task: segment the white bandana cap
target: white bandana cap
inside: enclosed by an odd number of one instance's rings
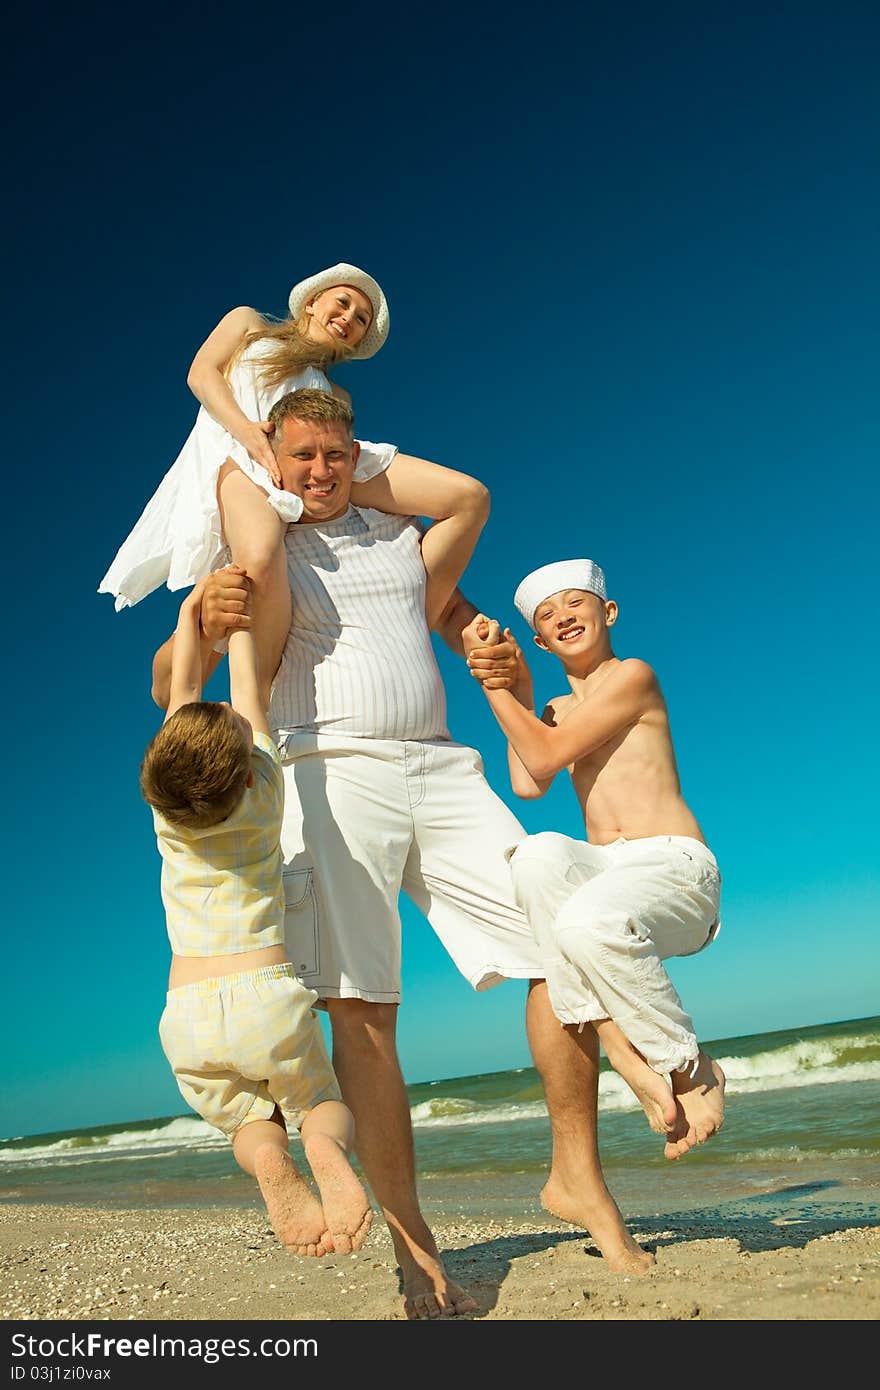
[[[585,590],[600,597],[603,601],[607,600],[605,577],[602,569],[590,559],[572,559],[546,565],[532,572],[523,579],[517,588],[514,597],[514,605],[525,620],[535,630],[534,615],[539,605],[552,594],[571,589]]]

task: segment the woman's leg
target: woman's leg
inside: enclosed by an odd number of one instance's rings
[[[270,507],[265,493],[229,459],[221,471],[218,487],[218,499],[224,535],[232,553],[233,562],[243,568],[252,582],[252,628],[259,667],[261,687],[267,703],[269,691],[283,653],[291,622],[291,601],[284,542],[286,525]]]

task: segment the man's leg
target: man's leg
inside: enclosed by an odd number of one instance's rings
[[[413,1140],[408,1099],[396,1051],[397,1006],[372,1003],[358,999],[331,999],[327,1001],[333,1032],[333,1062],[346,1102],[355,1115],[357,1152],[373,1192],[385,1215],[403,1277],[406,1315],[412,1319],[449,1317],[472,1312],[477,1307],[473,1300],[445,1274],[434,1239],[420,1211],[416,1187]]]
[[[652,1255],[642,1249],[628,1233],[620,1212],[604,1181],[597,1144],[598,1041],[593,1026],[560,1025],[550,1005],[546,982],[540,981],[531,984],[527,1001],[526,1022],[530,1050],[544,1086],[553,1140],[551,1171],[541,1195],[544,1208],[564,1220],[587,1229],[611,1268],[617,1271],[643,1273],[655,1262]]]
[[[310,753],[293,750],[285,774],[285,882],[289,886],[286,936],[291,958],[305,981],[326,1002],[332,1024],[335,1068],[345,1099],[356,1119],[355,1145],[373,1191],[388,1221],[403,1276],[407,1315],[412,1318],[450,1316],[471,1311],[475,1304],[446,1277],[417,1201],[409,1104],[396,1052],[395,1034],[400,985],[400,922],[397,903],[401,872],[412,839],[411,815],[404,774],[404,744],[352,738],[340,740],[338,749]]]

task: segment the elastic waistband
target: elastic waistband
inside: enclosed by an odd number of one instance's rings
[[[179,986],[167,991],[168,998],[185,994],[213,994],[225,987],[244,982],[255,983],[282,978],[296,977],[292,964],[287,962],[252,969],[238,972],[210,977],[202,980]]]
[[[712,861],[713,863],[717,863],[714,853],[704,842],[693,837],[685,836],[656,837],[661,840],[665,840],[670,844],[697,854]]]
[[[350,734],[307,730],[295,730],[287,732],[278,730],[276,737],[282,763],[288,763],[312,754],[361,753],[396,761],[405,755],[407,748],[429,747],[443,749],[456,749],[465,747],[448,738],[438,736],[421,739],[385,739]]]
[[[622,837],[608,844],[598,847],[609,849],[623,845],[641,845],[646,844],[667,845],[683,849],[691,853],[695,852],[704,857],[715,861],[715,856],[709,847],[702,841],[690,836],[664,835],[656,835],[633,838]]]

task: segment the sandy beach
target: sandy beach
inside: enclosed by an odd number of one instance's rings
[[[642,1279],[611,1274],[581,1233],[550,1217],[436,1222],[435,1229],[451,1274],[474,1293],[480,1318],[506,1320],[876,1319],[880,1313],[880,1226],[860,1224],[830,1231],[827,1217],[715,1220],[703,1210],[698,1217],[676,1213],[658,1225],[642,1218],[630,1224],[640,1243],[656,1251],[656,1269]],[[392,1320],[402,1316],[395,1262],[387,1233],[379,1221],[358,1255],[308,1260],[289,1255],[278,1246],[262,1214],[221,1208],[118,1210],[52,1205],[11,1205],[0,1209],[0,1241],[4,1320]]]

